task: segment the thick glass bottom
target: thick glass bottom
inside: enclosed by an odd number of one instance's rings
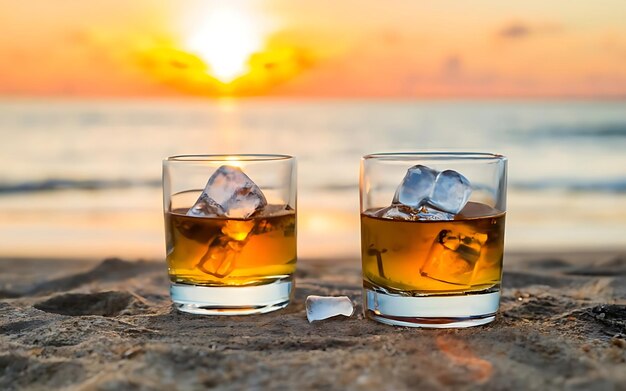
[[[254,286],[228,287],[210,287],[172,283],[170,289],[171,297],[177,309],[182,312],[205,315],[244,315],[266,313],[281,309],[288,305],[292,296],[293,282],[289,279],[276,281],[270,284]]]
[[[406,296],[380,292],[367,288],[363,289],[364,310],[365,316],[382,323],[400,326],[434,328],[461,328],[482,325],[492,322],[499,307],[500,295],[499,288],[494,288],[484,291],[461,295],[415,296]]]

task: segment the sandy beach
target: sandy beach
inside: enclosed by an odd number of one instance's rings
[[[451,2],[309,1],[0,1],[0,313],[0,391],[303,390],[516,390],[626,391],[626,1],[524,1],[500,6],[494,1]],[[343,296],[344,312],[353,314],[310,323],[305,309],[308,296]],[[290,305],[268,314],[227,316],[194,315],[178,311],[171,301],[168,263],[177,303],[188,310],[251,311]],[[409,328],[378,323],[365,315],[403,324],[467,325],[491,320],[500,299],[493,323],[464,329]],[[246,286],[251,289],[192,289],[193,283],[209,286]],[[503,273],[500,293],[494,285]]]
[[[454,330],[413,329],[388,326],[362,319],[360,290],[361,282],[359,260],[299,260],[295,301],[285,309],[268,315],[231,317],[206,317],[177,313],[169,301],[166,268],[164,262],[109,259],[98,261],[23,259],[1,259],[0,264],[0,389],[154,390],[159,389],[357,389],[362,390],[436,388],[475,389],[527,389],[618,390],[626,388],[626,252],[592,253],[519,253],[506,255],[501,310],[495,322],[487,326]],[[305,319],[304,300],[307,295],[347,295],[358,305],[354,316],[310,324]]]

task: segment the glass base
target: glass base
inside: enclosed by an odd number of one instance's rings
[[[440,328],[461,328],[482,325],[492,322],[499,307],[500,295],[499,289],[493,288],[485,291],[462,295],[415,296],[405,296],[380,292],[365,288],[363,292],[365,316],[382,323],[393,325],[411,327]]]
[[[281,309],[288,305],[292,296],[293,284],[292,280],[279,280],[270,284],[254,286],[226,287],[210,287],[172,283],[170,288],[171,298],[178,310],[187,313],[207,315],[244,315],[266,313]]]

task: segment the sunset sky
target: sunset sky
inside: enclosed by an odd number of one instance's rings
[[[493,0],[423,2],[419,1],[323,0],[206,1],[108,0],[72,1],[0,0],[0,97],[98,97],[253,96],[398,98],[461,97],[626,97],[626,0],[589,1],[539,0],[508,2]]]

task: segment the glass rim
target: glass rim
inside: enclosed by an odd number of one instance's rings
[[[181,154],[167,157],[163,162],[217,162],[242,161],[246,162],[259,161],[276,161],[291,160],[295,159],[293,156],[284,154]]]
[[[507,157],[503,155],[494,153],[472,152],[384,152],[382,153],[374,153],[365,155],[360,159],[365,160],[401,161],[408,161],[418,159],[420,158],[430,160],[452,161],[456,160],[467,161],[479,160],[480,161],[487,161],[491,160],[496,161],[508,161]]]

